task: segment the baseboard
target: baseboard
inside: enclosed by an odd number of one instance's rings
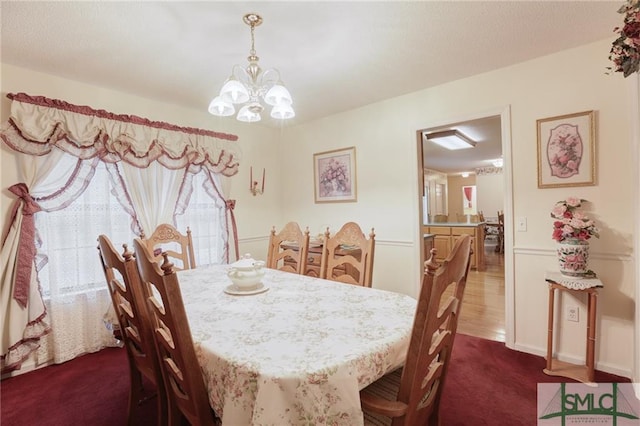
[[[631,379],[632,377],[631,369],[607,363],[596,361],[595,369],[603,372],[620,376]],[[523,352],[535,355],[540,356],[546,359],[546,348],[537,347],[526,345],[516,343],[512,349]],[[580,365],[584,363],[584,358],[577,357],[560,353],[556,353],[556,356],[559,360]]]
[[[4,380],[4,379],[21,375],[53,364],[53,362],[51,361],[43,363],[37,364],[33,358],[29,358],[23,362],[20,369],[16,370],[6,373],[2,374],[0,380]]]

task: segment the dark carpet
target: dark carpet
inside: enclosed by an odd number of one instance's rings
[[[69,426],[73,425],[108,426],[126,425],[129,376],[125,349],[109,348],[95,353],[82,356],[63,364],[51,366],[3,380],[0,384],[0,426]],[[572,381],[559,377],[547,376],[542,371],[545,366],[544,358],[507,349],[503,343],[458,334],[455,341],[452,359],[441,403],[442,426],[521,425],[536,425],[536,407],[537,383]],[[141,426],[154,425],[156,418],[155,408],[156,398],[150,398],[141,405],[136,424]],[[630,382],[626,378],[596,371],[596,382]],[[147,394],[153,395],[152,384],[147,384]]]

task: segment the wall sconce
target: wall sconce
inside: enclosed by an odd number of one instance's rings
[[[262,181],[259,189],[258,185],[259,187],[259,182],[253,180],[253,176],[252,167],[250,169],[250,191],[254,196],[258,195],[262,195],[264,191],[265,179],[265,170],[263,167],[262,180]]]

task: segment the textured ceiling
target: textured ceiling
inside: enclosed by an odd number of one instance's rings
[[[315,2],[98,2],[59,2],[1,1],[1,56],[2,62],[180,105],[205,110],[229,74],[233,64],[246,64],[250,43],[250,30],[242,21],[243,14],[254,12],[263,15],[264,23],[255,29],[256,49],[262,68],[277,67],[293,97],[297,116],[285,126],[301,123],[375,102],[609,37],[614,39],[613,28],[620,23],[619,2],[485,1],[459,2],[455,1]],[[269,118],[263,124],[280,125]]]

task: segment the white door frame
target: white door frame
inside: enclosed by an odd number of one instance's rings
[[[502,155],[504,160],[503,169],[504,191],[504,249],[505,309],[505,345],[513,350],[515,342],[515,290],[513,241],[514,224],[513,215],[513,187],[512,154],[511,125],[510,105],[496,108],[467,116],[448,119],[439,123],[431,123],[417,130],[418,153],[422,153],[420,130],[444,126],[449,124],[470,121],[492,116],[500,116],[501,122]],[[421,201],[419,205],[420,212],[419,216],[418,237],[417,241],[423,242],[422,209]],[[418,164],[423,166],[423,158],[418,158]],[[418,171],[423,173],[423,169]]]

